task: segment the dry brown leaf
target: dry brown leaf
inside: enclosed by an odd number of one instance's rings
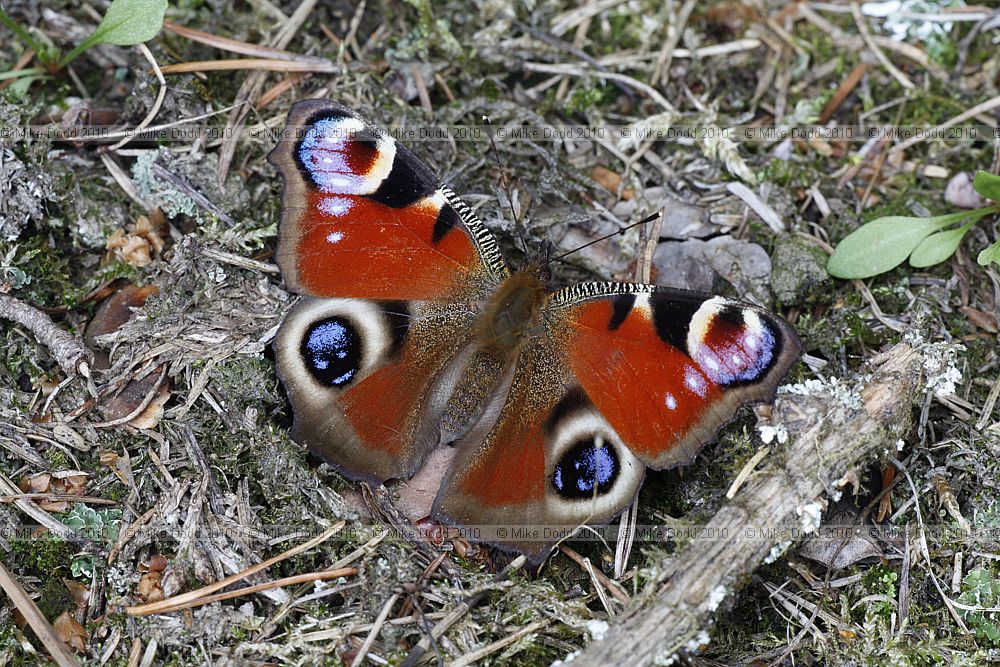
[[[99,409],[108,421],[118,420],[133,414],[143,403],[159,381],[162,367],[157,367],[142,378],[131,381],[115,396]],[[163,415],[163,406],[169,398],[172,384],[168,375],[163,380],[152,399],[142,411],[127,422],[131,427],[148,429],[155,426]]]
[[[101,302],[86,329],[85,337],[89,343],[99,336],[116,331],[133,316],[132,309],[142,307],[150,295],[158,294],[159,290],[156,286],[139,287],[130,284],[125,286]]]
[[[148,571],[163,572],[168,565],[168,561],[166,557],[160,554],[155,554],[150,559],[148,565]]]
[[[52,624],[53,628],[62,641],[75,652],[82,652],[86,650],[88,637],[85,628],[67,611],[60,614]]]
[[[596,166],[591,171],[591,176],[596,182],[609,191],[617,194],[618,190],[621,186],[623,180],[620,174],[604,167]],[[631,200],[635,193],[632,189],[628,188],[622,191],[622,200]]]
[[[157,602],[165,598],[163,587],[163,574],[159,571],[150,571],[141,575],[138,584],[136,592],[137,597],[144,603]]]
[[[994,334],[998,332],[998,325],[997,318],[992,314],[972,307],[964,306],[959,309],[975,326],[988,332]]]
[[[80,615],[86,608],[89,601],[90,591],[88,587],[81,583],[71,579],[63,578],[62,581],[69,591],[73,599],[76,606],[76,615],[78,620],[80,620]]]
[[[59,492],[71,495],[84,495],[86,488],[87,480],[87,476],[83,474],[73,474],[57,480],[62,483],[63,489]]]
[[[99,462],[103,465],[113,468],[115,468],[120,457],[116,452],[105,450],[99,453]]]

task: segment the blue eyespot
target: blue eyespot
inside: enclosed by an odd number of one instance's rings
[[[355,328],[348,319],[341,317],[331,317],[311,324],[303,337],[300,351],[306,367],[314,378],[323,385],[341,387],[352,381],[360,370],[362,351],[362,341]]]
[[[612,489],[619,472],[619,460],[613,445],[602,443],[598,446],[593,437],[576,443],[567,450],[555,467],[552,482],[557,491],[565,498],[590,498],[603,495]]]

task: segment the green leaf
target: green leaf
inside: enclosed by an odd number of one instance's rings
[[[984,171],[978,171],[974,177],[973,186],[976,192],[985,198],[993,201],[1000,202],[1000,177]]]
[[[978,263],[982,266],[988,266],[991,262],[1000,265],[1000,241],[997,242],[981,251],[977,259]]]
[[[125,46],[146,42],[156,36],[162,27],[165,11],[167,7],[167,0],[113,0],[101,22],[92,34],[76,47],[60,61],[59,66],[64,67],[86,49],[99,44],[111,44]]]
[[[910,256],[909,262],[912,267],[922,268],[932,266],[945,261],[955,253],[963,237],[975,223],[974,219],[961,227],[934,233],[924,238]]]
[[[23,44],[40,55],[45,51],[45,45],[41,43],[33,37],[21,26],[7,15],[1,7],[0,10],[0,24],[4,25],[13,32]]]
[[[970,211],[927,218],[892,216],[879,218],[860,227],[845,238],[836,248],[827,265],[827,271],[834,277],[850,279],[870,277],[891,270],[903,262],[927,236],[954,223],[969,219]]]

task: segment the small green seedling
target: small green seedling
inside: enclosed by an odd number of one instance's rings
[[[22,43],[35,52],[42,66],[0,73],[0,79],[20,78],[32,81],[40,79],[65,67],[87,49],[100,44],[110,44],[122,46],[130,46],[148,41],[157,35],[162,27],[168,0],[113,0],[102,20],[93,33],[65,55],[61,54],[58,48],[51,44],[45,44],[31,35],[27,30],[12,19],[0,7],[0,23],[12,31]]]
[[[870,221],[847,236],[836,248],[827,265],[827,271],[834,277],[849,279],[867,278],[893,269],[908,258],[911,266],[918,268],[928,267],[945,261],[954,254],[965,234],[982,218],[1000,212],[999,202],[981,208],[926,218],[902,216],[887,216]],[[1000,177],[980,170],[975,177],[972,187],[985,199],[1000,202]],[[979,265],[986,266],[993,262],[1000,264],[1000,240],[978,254]]]

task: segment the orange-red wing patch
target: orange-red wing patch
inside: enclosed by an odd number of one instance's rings
[[[394,299],[435,299],[444,297],[453,289],[455,284],[477,261],[475,250],[468,236],[457,229],[452,229],[433,242],[434,231],[443,203],[432,196],[401,208],[394,208],[365,197],[348,195],[330,195],[311,190],[306,197],[306,207],[292,241],[298,280],[308,293],[322,297],[356,297]]]
[[[294,290],[313,296],[404,300],[441,300],[485,275],[499,283],[508,274],[494,237],[467,207],[410,151],[353,111],[326,100],[307,100],[296,103],[289,114],[286,134],[267,158],[281,170],[284,182],[277,262],[286,283]]]
[[[509,507],[542,500],[545,494],[545,439],[542,429],[545,413],[533,414],[524,413],[518,419],[512,415],[507,418],[502,417],[491,437],[490,444],[496,444],[484,448],[459,478],[459,488],[461,492],[474,498],[484,507]]]
[[[433,369],[414,363],[410,355],[403,355],[396,363],[381,368],[342,394],[340,400],[346,418],[361,442],[367,447],[384,452],[391,456],[397,456],[413,445],[412,440],[416,431],[420,401],[425,396],[433,378]]]
[[[685,439],[711,413],[714,403],[721,398],[722,391],[685,353],[659,338],[646,310],[637,307],[614,329],[608,328],[614,313],[611,299],[598,299],[583,303],[575,308],[571,317],[574,323],[567,334],[566,353],[573,371],[587,395],[634,453],[646,461],[656,458]]]

